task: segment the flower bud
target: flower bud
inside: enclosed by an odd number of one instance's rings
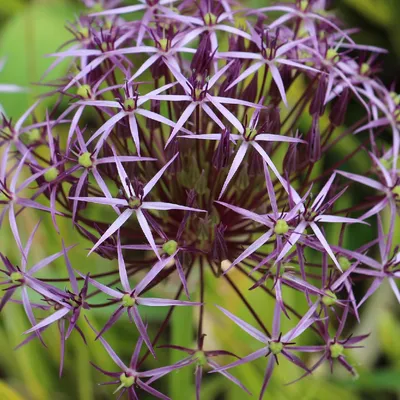
[[[343,124],[347,113],[347,109],[349,101],[351,97],[350,89],[346,87],[337,99],[332,108],[330,113],[329,118],[331,122],[334,126],[339,126]]]
[[[232,265],[231,261],[230,261],[227,259],[226,259],[222,261],[220,267],[221,265],[221,270],[224,272],[228,270]]]
[[[212,161],[214,168],[221,169],[227,166],[230,158],[231,152],[230,132],[227,129],[222,132],[221,138],[213,155]]]
[[[311,128],[307,136],[308,148],[309,160],[313,163],[317,162],[321,157],[321,142],[319,125],[319,121],[318,116],[314,115]]]
[[[317,114],[317,115],[321,116],[324,114],[325,108],[325,103],[324,105],[326,95],[327,87],[326,79],[324,75],[322,75],[319,80],[315,94],[310,104],[310,106],[309,111],[311,115]]]

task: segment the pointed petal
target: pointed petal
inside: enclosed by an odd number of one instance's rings
[[[265,357],[268,352],[268,347],[264,347],[252,353],[247,356],[240,359],[229,364],[209,371],[209,373],[221,372],[234,367],[237,366],[250,362],[262,357]]]
[[[238,257],[234,260],[229,268],[225,271],[224,270],[224,274],[231,268],[235,265],[239,263],[255,252],[269,240],[273,233],[273,229],[271,229],[265,233],[255,241]]]
[[[154,210],[181,210],[197,212],[206,212],[208,211],[185,206],[183,206],[171,203],[161,202],[149,202],[145,201],[147,202],[143,202],[141,208],[145,209]]]
[[[127,209],[122,213],[118,217],[95,244],[88,254],[89,255],[107,239],[113,234],[130,218],[134,211],[131,209]]]
[[[135,212],[140,226],[147,240],[151,246],[154,252],[159,259],[161,259],[159,254],[158,249],[153,236],[149,225],[143,213],[139,208]]]
[[[99,341],[100,340],[104,347],[107,352],[114,362],[121,370],[125,371],[128,369],[127,367],[117,355],[105,339],[101,336],[98,337]],[[93,327],[87,319],[86,319],[89,325],[94,332],[98,335],[98,333]]]
[[[280,73],[278,69],[273,63],[269,63],[269,68],[273,79],[280,93],[282,100],[286,107],[288,107],[288,106],[285,89]]]
[[[154,176],[145,186],[143,190],[144,194],[143,195],[144,199],[152,189],[161,178],[166,169],[172,164],[177,157],[178,157],[179,153],[176,153],[166,165],[157,172]]]
[[[235,156],[227,176],[220,193],[218,199],[220,199],[224,193],[233,177],[243,160],[246,154],[248,147],[249,146],[247,142],[243,141],[238,150]]]
[[[24,334],[28,334],[43,328],[62,318],[71,311],[68,307],[63,307],[46,318],[44,319],[33,327],[24,332]]]
[[[138,310],[136,306],[134,306],[131,308],[134,321],[134,322],[142,338],[146,344],[153,357],[156,358],[156,356],[151,342],[149,337],[147,333],[146,327],[143,322]]]
[[[176,123],[176,124],[167,142],[165,147],[167,147],[169,144],[175,137],[179,131],[184,125],[188,120],[198,105],[196,102],[191,102],[187,107],[181,115]]]
[[[310,224],[309,224],[311,228],[314,232],[321,244],[324,248],[333,261],[336,266],[339,270],[341,272],[343,272],[338,261],[337,261],[336,257],[333,252],[325,237],[318,226],[314,222],[310,222]]]
[[[169,262],[176,256],[177,252],[177,251],[169,257],[159,260],[150,270],[140,282],[136,285],[135,289],[135,293],[138,297],[142,291],[147,287]]]
[[[271,339],[270,338],[260,331],[241,319],[228,311],[225,309],[217,305],[218,308],[229,318],[234,322],[242,329],[250,335],[259,341],[263,343],[267,343]]]

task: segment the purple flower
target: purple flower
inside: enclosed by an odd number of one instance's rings
[[[367,336],[342,336],[365,318],[359,309],[386,280],[400,303],[398,286],[400,254],[395,241],[396,218],[399,208],[400,95],[379,79],[379,54],[385,51],[374,46],[358,44],[351,38],[355,30],[346,28],[322,0],[302,0],[248,10],[231,1],[141,0],[138,4],[122,6],[121,0],[84,0],[87,12],[66,25],[73,38],[51,56],[53,61],[41,82],[51,88],[17,120],[3,116],[0,128],[0,223],[7,236],[8,225],[22,260],[17,265],[9,248],[1,248],[2,272],[0,310],[10,302],[23,306],[31,324],[19,348],[57,327],[61,342],[60,371],[61,375],[69,336],[76,331],[89,347],[93,343],[83,335],[82,312],[90,319],[96,309],[110,310],[108,320],[96,335],[118,368],[116,373],[97,368],[115,384],[120,395],[139,400],[138,388],[155,398],[169,398],[152,387],[155,381],[182,367],[195,368],[195,397],[200,400],[202,383],[211,377],[203,372],[218,373],[246,391],[242,383],[227,370],[265,357],[266,368],[259,397],[266,395],[271,376],[282,358],[302,369],[301,380],[326,360],[356,373],[345,355]],[[216,291],[220,298],[216,306],[232,321],[260,343],[258,350],[239,359],[221,338],[216,351],[203,348],[204,336],[226,337],[218,329],[222,315],[208,318]],[[130,320],[139,334],[125,339],[135,348],[130,363],[125,365],[104,339],[105,333],[116,331]],[[195,306],[193,319],[184,320],[187,333],[197,339],[194,346],[165,342],[176,321],[172,314],[181,306]],[[53,235],[61,240],[62,250],[30,266],[28,257],[37,230],[43,239]],[[172,365],[144,371],[143,367],[150,354],[158,364],[160,348],[185,352],[185,358]],[[254,327],[226,310],[237,301],[254,318]],[[24,232],[26,220],[34,219],[45,212],[51,224],[37,224],[30,235]],[[49,83],[43,80],[63,61],[70,62],[68,72]],[[165,320],[146,320],[146,307],[165,307]],[[65,247],[70,229],[75,229],[84,245]],[[274,305],[274,314],[270,321],[261,306],[266,300]],[[66,274],[48,268],[63,256]],[[356,192],[364,184],[373,195],[365,198]],[[282,334],[280,324],[290,318],[292,329]],[[236,357],[230,364],[221,365],[218,356]],[[315,353],[320,358],[311,366],[305,353]],[[95,257],[107,258],[109,269],[105,270]],[[362,105],[357,113],[352,112],[354,104]],[[371,166],[357,161],[370,158]],[[302,334],[308,345],[297,342]],[[147,347],[139,360],[143,341]],[[34,291],[38,300],[30,301]],[[364,221],[373,216],[371,225]]]
[[[169,400],[169,398],[152,387],[150,386],[153,382],[171,372],[172,372],[189,364],[189,360],[183,360],[173,365],[154,369],[142,372],[138,371],[138,364],[141,348],[143,343],[143,339],[141,336],[137,342],[128,367],[122,360],[121,360],[104,338],[100,336],[99,338],[105,349],[116,365],[120,368],[121,372],[109,372],[94,364],[92,364],[95,368],[105,375],[115,379],[111,382],[106,383],[109,384],[118,384],[118,386],[114,393],[121,391],[119,398],[126,392],[128,392],[130,398],[138,399],[137,395],[135,391],[135,387],[138,387],[156,398],[165,400]],[[97,334],[96,330],[92,327],[88,321],[89,324],[96,334]],[[150,378],[145,382],[145,378]]]

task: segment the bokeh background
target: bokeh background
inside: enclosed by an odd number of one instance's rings
[[[105,379],[89,365],[89,359],[107,370],[113,369],[113,364],[99,343],[85,346],[80,337],[74,333],[67,342],[67,355],[63,379],[58,379],[59,341],[56,327],[47,330],[45,335],[47,350],[34,341],[16,352],[12,349],[23,340],[22,332],[29,327],[21,306],[10,304],[0,316],[0,400],[58,400],[71,399],[98,400],[114,398],[111,388],[95,385]],[[300,370],[284,362],[276,369],[265,399],[350,400],[378,399],[387,400],[400,398],[400,333],[399,308],[390,290],[383,286],[362,311],[362,323],[353,327],[355,333],[372,333],[364,348],[348,355],[359,373],[359,379],[353,379],[338,368],[332,376],[328,368],[321,368],[313,375],[293,385],[284,385],[299,376]],[[26,93],[1,95],[0,100],[9,115],[17,119],[36,97],[49,89],[36,84],[51,62],[46,56],[72,37],[65,27],[66,20],[73,21],[83,8],[78,0],[0,0],[0,58],[7,57],[7,62],[0,76],[0,82],[18,84],[31,89]],[[349,26],[362,29],[355,35],[356,41],[388,48],[389,54],[382,57],[382,79],[389,85],[396,82],[400,65],[400,0],[336,0],[330,3]],[[237,330],[233,324],[209,311],[206,318],[210,334],[207,340],[208,347],[226,348],[243,355],[254,350],[254,345],[242,331]],[[173,400],[194,399],[194,369],[187,368],[163,379],[159,385]],[[241,400],[249,397],[222,377],[213,375],[203,385],[202,398],[208,400]],[[192,343],[190,323],[194,318],[192,309],[181,309],[176,311],[164,342],[177,343],[190,347]],[[249,321],[249,316],[229,288],[210,278],[207,302],[224,306]],[[129,358],[137,333],[125,320],[107,334],[107,339],[121,357]],[[38,260],[49,254],[60,250],[60,240],[53,232],[50,222],[44,219],[40,236],[36,238],[36,244],[30,261]],[[262,359],[260,363],[237,367],[233,372],[254,394],[258,393],[265,366]],[[96,254],[86,261],[84,251],[70,255],[77,270],[97,272],[110,270],[114,263],[102,260]],[[0,250],[17,263],[20,257],[11,239],[11,235],[6,225],[0,232]],[[273,301],[267,303],[256,291],[250,295],[250,301],[258,306],[266,321],[271,320]],[[347,235],[345,246],[352,248],[370,239],[366,230]],[[91,311],[91,319],[96,326],[103,326],[112,310]],[[157,326],[166,314],[158,310],[146,316],[152,328]],[[176,361],[182,355],[160,351],[160,363],[164,365]],[[64,226],[67,244],[83,241],[76,233]],[[368,158],[360,156],[354,162],[354,172],[365,171]],[[47,273],[54,277],[66,274],[61,263],[53,266]],[[23,220],[24,231],[29,232],[37,221],[37,215]],[[252,0],[245,3],[254,7],[267,5],[270,0]],[[94,336],[83,322],[81,326],[91,342]],[[359,139],[352,137],[346,146],[357,147]],[[62,73],[65,66],[61,66],[49,78],[54,79]],[[176,285],[172,282],[160,290],[175,291]],[[44,115],[45,106],[50,104],[50,99],[44,101],[38,113]],[[356,119],[360,110],[355,106],[349,119]],[[302,335],[302,343],[312,343],[313,338]],[[159,365],[149,358],[146,367],[151,368]],[[244,290],[248,288],[248,282],[239,285]],[[296,299],[294,294],[288,294],[294,303]],[[397,231],[397,239],[400,244],[400,235]]]

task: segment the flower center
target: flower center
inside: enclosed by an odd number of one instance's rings
[[[329,348],[331,355],[332,358],[337,358],[343,355],[344,349],[343,345],[342,345],[339,343],[335,343],[331,345],[330,346]]]
[[[162,38],[158,40],[158,45],[161,51],[162,50],[163,52],[167,52],[169,48],[169,40],[166,38]]]
[[[92,167],[93,163],[91,158],[91,154],[90,152],[86,152],[79,156],[78,160],[79,164],[85,168],[89,168]]]
[[[368,63],[362,63],[360,69],[361,76],[362,75],[367,75],[370,71],[370,67]]]
[[[270,342],[269,344],[269,348],[272,353],[272,354],[276,355],[280,353],[283,349],[284,346],[283,345],[281,342]]]
[[[136,104],[135,100],[131,98],[126,98],[123,103],[123,107],[125,111],[130,112],[136,109]]]
[[[250,141],[254,140],[257,134],[258,133],[256,129],[248,127],[245,129],[244,136],[244,137],[246,141]]]
[[[21,273],[19,272],[14,272],[10,274],[10,278],[13,283],[15,283],[21,281],[22,281],[23,277]]]
[[[202,88],[198,88],[194,89],[194,98],[197,102],[198,101],[202,100],[204,92]]]
[[[56,179],[59,174],[58,169],[55,167],[53,167],[49,169],[44,173],[44,179],[48,182],[50,182]]]
[[[289,229],[289,227],[286,221],[282,219],[278,219],[276,222],[274,230],[275,233],[279,235],[282,235],[287,233]]]
[[[128,294],[124,294],[121,300],[123,307],[133,307],[135,303],[135,299]]]
[[[197,360],[197,364],[200,366],[204,366],[207,362],[207,360],[206,356],[204,352],[199,350],[194,354],[194,358]]]
[[[129,208],[133,209],[137,209],[139,208],[141,204],[141,200],[137,197],[130,197],[128,203]]]
[[[77,95],[84,99],[88,100],[89,99],[92,97],[92,91],[90,86],[86,84],[82,85],[77,89]]]
[[[128,388],[135,384],[135,377],[131,376],[128,376],[124,373],[123,372],[120,376],[121,387]]]
[[[178,243],[177,242],[173,240],[170,240],[165,243],[164,244],[162,248],[164,252],[170,256],[176,252],[178,245]]]
[[[217,22],[217,16],[211,13],[208,13],[204,15],[204,20],[205,24],[210,26],[211,25],[215,25]]]
[[[327,290],[326,289],[325,294],[322,298],[322,302],[327,306],[332,306],[336,303],[337,299],[337,297],[331,290]]]
[[[339,59],[340,58],[338,53],[335,49],[331,48],[327,50],[326,58],[327,60],[333,62],[337,62]]]

